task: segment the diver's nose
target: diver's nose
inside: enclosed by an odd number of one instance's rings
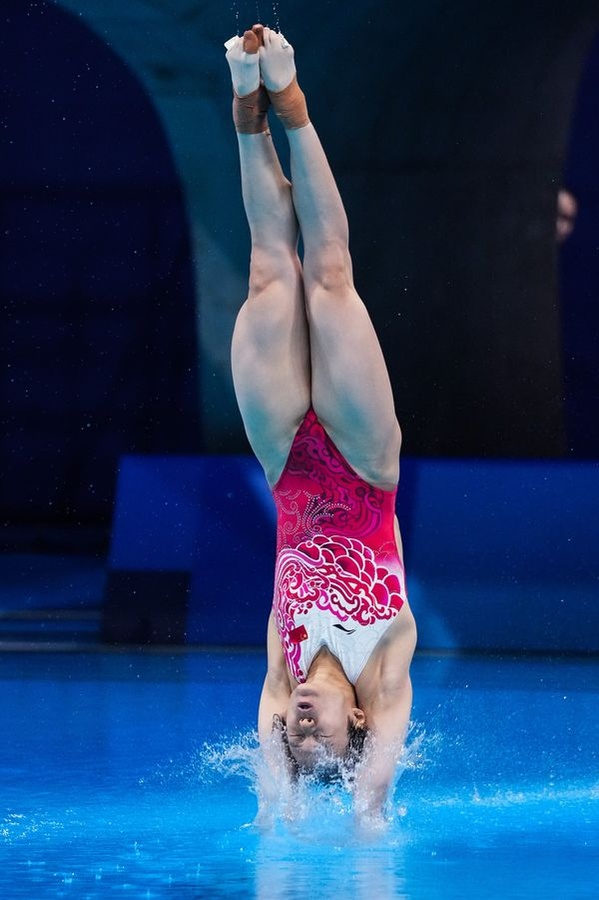
[[[313,717],[309,716],[302,716],[299,720],[299,724],[301,728],[308,729],[312,728],[314,725],[314,721]]]

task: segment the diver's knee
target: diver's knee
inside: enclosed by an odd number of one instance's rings
[[[267,251],[259,247],[253,247],[250,265],[248,299],[252,300],[278,293],[288,293],[296,291],[301,281],[301,268],[297,254],[290,252],[288,248],[281,248],[275,251],[271,250]]]

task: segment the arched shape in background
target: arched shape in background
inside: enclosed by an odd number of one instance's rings
[[[558,455],[563,451],[560,327],[556,298],[553,232],[555,193],[561,177],[571,113],[582,64],[599,17],[595,0],[538,6],[530,1],[483,5],[473,0],[426,0],[400,8],[389,0],[360,0],[344,7],[315,0],[288,0],[279,6],[281,25],[297,46],[300,76],[349,208],[357,283],[372,311],[391,370],[408,452],[425,454]],[[56,55],[42,69],[38,95],[27,100],[32,117],[18,148],[2,143],[3,159],[22,168],[27,159],[36,178],[32,187],[14,182],[14,209],[23,215],[23,189],[53,212],[43,240],[57,240],[74,207],[64,194],[64,212],[54,198],[77,178],[89,178],[67,154],[45,178],[44,146],[39,143],[57,74],[81,59],[79,84],[90,77],[84,63],[95,60],[109,89],[88,85],[98,102],[83,106],[82,124],[104,103],[104,124],[87,147],[103,180],[95,204],[111,190],[129,192],[145,223],[150,184],[160,184],[172,200],[154,204],[154,232],[141,242],[165,268],[178,259],[179,280],[191,282],[188,253],[170,159],[146,96],[131,76],[130,67],[150,93],[168,136],[186,199],[198,285],[202,295],[199,335],[204,446],[215,453],[246,448],[229,373],[229,341],[236,312],[244,297],[249,241],[240,200],[235,138],[230,120],[230,82],[221,42],[237,27],[234,12],[219,1],[118,4],[94,0],[60,0],[80,21],[43,2],[30,7],[12,0],[3,6],[3,65],[17,98],[33,71],[25,52],[30,41]],[[177,431],[193,418],[195,372],[188,372],[193,332],[188,314],[180,343],[170,303],[155,369],[125,380],[130,389],[166,379],[174,363],[188,411],[172,428],[159,399],[152,410],[137,407],[137,398],[101,407],[101,417],[122,416],[114,432],[128,428],[137,414],[141,434],[130,448],[118,437],[106,448],[74,395],[69,406],[81,420],[69,438],[80,459],[83,442],[105,457],[116,449],[140,449],[167,449],[189,443]],[[71,510],[74,502],[65,492],[70,478],[84,494],[78,510],[106,509],[106,492],[78,462],[69,473],[61,462],[63,444],[48,445],[42,461],[21,440],[26,422],[14,419],[17,399],[29,405],[29,420],[36,428],[53,415],[51,395],[32,403],[3,370],[2,382],[11,436],[1,453],[12,464],[22,456],[31,486],[25,507],[5,476],[3,493],[13,512]],[[118,342],[149,310],[141,299],[104,358],[87,349],[85,368],[66,364],[61,344],[71,319],[65,315],[63,338],[41,344],[50,364],[63,374],[63,391],[75,393],[73,382],[111,360]],[[128,272],[136,247],[120,239],[109,211],[92,229],[100,254],[122,252],[120,272]],[[79,280],[51,289],[70,292],[72,315],[79,315]],[[12,263],[11,235],[4,236],[3,270],[24,273]],[[165,169],[148,159],[147,146],[161,141]],[[79,89],[69,80],[61,102],[76,103]],[[52,139],[63,145],[61,116],[52,125]],[[146,297],[147,278],[137,269],[138,296]],[[48,249],[38,237],[29,243],[47,261]],[[140,128],[143,109],[153,120],[148,133]],[[9,36],[20,21],[21,45]],[[40,295],[38,308],[50,313],[50,303]],[[239,15],[255,15],[246,3]],[[81,20],[100,36],[96,41]]]
[[[187,218],[178,178],[159,118],[134,73],[84,22],[51,3],[22,4],[19,0],[6,0],[2,8],[2,133],[0,179],[2,198],[2,241],[0,247],[0,291],[3,307],[3,362],[0,376],[3,428],[0,438],[0,507],[4,522],[93,523],[110,519],[117,461],[126,452],[181,452],[199,449],[194,289]]]
[[[356,278],[380,334],[393,379],[407,452],[430,455],[555,456],[563,453],[561,345],[553,237],[556,189],[561,178],[572,108],[587,47],[599,23],[596,0],[540,4],[527,0],[482,5],[478,0],[424,0],[399,6],[390,0],[358,0],[346,5],[318,0],[286,0],[277,5],[281,27],[296,46],[300,78],[308,94],[309,106],[337,175],[350,216]],[[235,315],[245,296],[249,244],[240,197],[236,143],[230,117],[230,81],[222,43],[237,27],[249,25],[256,14],[255,3],[224,4],[220,1],[118,4],[95,0],[60,0],[79,13],[133,66],[150,91],[168,132],[186,194],[193,235],[196,278],[202,297],[199,323],[202,411],[206,448],[216,453],[246,448],[229,372],[229,343]],[[264,17],[273,19],[271,4],[258,4]]]

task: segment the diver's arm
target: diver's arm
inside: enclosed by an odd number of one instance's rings
[[[409,724],[412,700],[412,688],[409,673],[390,690],[381,690],[379,695],[365,712],[370,731],[366,755],[356,774],[355,793],[355,809],[360,821],[366,824],[375,823],[381,818],[394,781],[398,764],[400,760]]]
[[[410,666],[416,645],[417,633],[413,616],[407,604],[389,630],[387,643],[379,660],[370,673],[366,672],[356,685],[358,702],[363,711],[370,732],[365,751],[365,755],[356,773],[355,794],[355,807],[360,819],[370,821],[382,820],[382,815],[395,779],[410,721],[412,698],[412,687],[410,677]]]
[[[283,652],[272,612],[269,618],[267,636],[267,672],[261,694],[258,716],[258,731],[260,742],[263,743],[271,736],[273,724],[273,716],[277,715],[283,717],[286,711],[291,690]]]
[[[258,812],[254,824],[262,828],[270,828],[274,823],[277,812],[285,802],[290,784],[287,760],[281,738],[281,723],[275,728],[276,717],[284,718],[291,690],[284,657],[272,612],[269,618],[267,637],[267,651],[268,667],[261,694],[258,716],[258,735],[265,765],[258,770]]]

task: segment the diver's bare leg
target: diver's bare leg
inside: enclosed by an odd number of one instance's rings
[[[305,250],[303,268],[305,297],[309,323],[312,372],[312,402],[316,412],[347,459],[368,481],[390,488],[397,482],[400,433],[395,413],[391,387],[382,352],[368,313],[354,286],[349,245],[348,223],[342,201],[324,151],[313,125],[285,128],[291,149],[291,170],[294,206],[299,220]],[[262,76],[271,96],[289,84],[295,73],[292,48],[275,33],[266,29],[260,59]]]
[[[354,467],[370,481],[389,488],[397,482],[400,436],[389,377],[380,345],[367,310],[354,286],[351,259],[349,251],[347,218],[329,165],[314,127],[310,125],[287,133],[290,145],[294,203],[301,226],[305,250],[304,261],[304,282],[310,333],[313,405]]]
[[[252,245],[248,297],[238,315],[232,343],[232,367],[237,398],[248,437],[270,483],[274,484],[283,468],[294,434],[310,403],[310,372],[308,336],[300,261],[297,254],[298,225],[291,197],[291,188],[282,171],[270,134],[266,132],[254,134],[238,133],[244,207],[250,228]],[[231,70],[234,88],[238,94],[249,87],[247,55],[238,46],[236,54],[230,50],[227,57]],[[240,85],[241,75],[246,81]]]

